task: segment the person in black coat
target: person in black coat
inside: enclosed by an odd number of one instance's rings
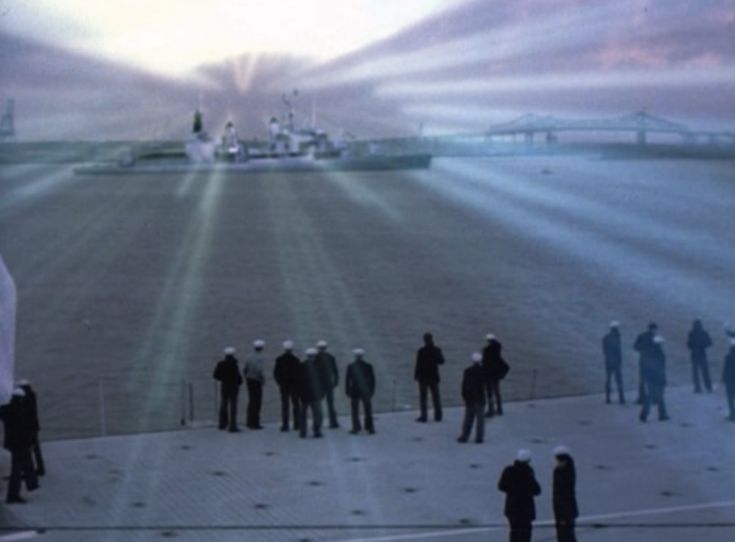
[[[648,361],[652,354],[654,347],[653,339],[657,335],[658,327],[655,322],[650,322],[646,331],[638,335],[634,344],[634,349],[639,353],[639,382],[638,397],[635,404],[643,404],[647,393],[645,380],[643,376],[643,367]]]
[[[498,489],[506,494],[504,513],[510,523],[510,542],[530,542],[532,534],[532,523],[536,518],[534,498],[541,493],[541,489],[535,478],[534,472],[530,465],[531,454],[528,450],[520,449],[514,464],[505,468],[498,483]]]
[[[568,449],[563,446],[559,446],[553,451],[557,462],[553,475],[553,509],[555,518],[557,537],[557,542],[576,542],[575,527],[575,522],[578,515],[578,509],[576,497],[576,473],[574,461]]]
[[[444,364],[444,359],[441,349],[434,344],[432,333],[425,333],[423,337],[424,345],[417,352],[415,365],[414,378],[419,384],[420,402],[420,415],[417,419],[418,422],[427,422],[427,394],[431,393],[434,412],[434,417],[435,421],[442,421],[442,410],[439,389],[440,376],[439,375],[439,365]]]
[[[709,371],[709,367],[706,350],[713,345],[710,335],[704,329],[700,318],[693,321],[693,326],[688,335],[687,342],[687,347],[690,351],[690,355],[692,366],[692,374],[695,393],[701,393],[700,376],[700,372],[706,390],[712,393],[712,388]]]
[[[504,379],[509,371],[509,367],[502,355],[502,345],[493,334],[486,335],[487,343],[482,353],[483,358],[482,363],[486,373],[486,384],[488,400],[486,417],[490,417],[503,414],[502,399],[499,386],[502,379]]]
[[[463,372],[462,387],[462,397],[465,404],[465,413],[460,436],[457,441],[463,443],[468,441],[473,425],[476,421],[475,443],[482,443],[484,438],[485,415],[486,373],[485,369],[481,366],[482,356],[480,353],[473,353],[471,358],[472,364]]]
[[[642,409],[639,417],[641,421],[646,422],[652,401],[658,406],[658,417],[660,421],[665,421],[669,419],[666,409],[664,395],[664,391],[666,383],[666,358],[662,347],[664,340],[661,336],[657,335],[653,338],[651,350],[644,359],[642,370],[647,392],[644,398]]]
[[[610,331],[603,337],[602,346],[605,361],[606,377],[605,385],[606,403],[610,404],[611,384],[611,380],[614,378],[617,387],[620,405],[625,404],[622,374],[622,356],[621,337],[619,327],[619,322],[613,321],[610,325]]]
[[[27,406],[25,403],[25,393],[21,388],[17,388],[13,391],[10,403],[0,406],[0,417],[4,426],[4,448],[11,453],[11,468],[6,497],[6,503],[24,503],[27,501],[20,496],[21,482],[25,479],[27,490],[32,491],[38,488],[38,482],[31,457],[32,429],[28,422]]]
[[[346,373],[345,386],[346,395],[351,399],[351,407],[352,427],[351,434],[356,434],[360,432],[361,428],[359,416],[359,406],[361,402],[364,410],[365,424],[365,428],[370,435],[375,433],[372,411],[371,399],[375,391],[375,378],[372,365],[363,360],[364,352],[361,348],[357,348],[353,350],[355,357],[355,361],[348,365]]]
[[[40,476],[45,476],[45,466],[39,440],[40,425],[38,415],[38,410],[37,397],[30,383],[27,379],[22,379],[18,381],[18,386],[24,391],[25,395],[24,401],[26,406],[26,411],[28,418],[27,425],[29,428],[31,436],[31,444],[32,458],[35,462],[35,475]]]
[[[306,357],[302,362],[300,366],[298,390],[299,389],[300,406],[299,429],[301,438],[305,438],[307,433],[307,411],[311,408],[313,421],[313,436],[316,438],[321,438],[322,416],[321,402],[324,397],[324,389],[320,381],[320,376],[316,364],[317,349],[310,348],[305,351]]]
[[[221,383],[220,393],[219,426],[219,430],[229,429],[230,432],[238,432],[237,419],[237,409],[239,389],[243,382],[238,366],[238,361],[234,354],[236,349],[232,347],[228,347],[224,349],[225,358],[218,362],[213,373],[213,378]]]
[[[334,403],[334,390],[338,384],[338,370],[336,360],[332,354],[327,351],[327,342],[321,339],[317,344],[316,366],[319,374],[321,385],[323,389],[323,395],[326,399],[328,415],[329,416],[330,428],[334,429],[339,427],[338,419]]]
[[[735,421],[735,336],[730,336],[729,339],[730,348],[724,362],[722,380],[725,386],[726,396],[728,404],[729,412],[728,420]]]
[[[292,351],[293,347],[292,341],[288,340],[283,342],[284,353],[276,358],[273,373],[274,379],[279,387],[281,402],[281,416],[282,420],[281,431],[289,431],[289,417],[291,408],[293,412],[293,426],[294,430],[299,429],[300,407],[298,383],[301,363],[298,357],[294,355]]]

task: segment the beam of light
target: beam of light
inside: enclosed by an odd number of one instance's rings
[[[393,223],[393,226],[398,227],[403,221],[403,217],[394,204],[388,201],[386,197],[369,186],[369,179],[349,172],[337,174],[328,174],[323,177],[336,188],[340,190],[343,194],[352,204],[361,206],[375,211],[386,219]]]
[[[596,232],[581,230],[572,223],[558,220],[532,206],[516,201],[511,206],[503,194],[501,184],[515,182],[485,167],[455,160],[444,160],[437,162],[429,175],[412,177],[417,182],[491,219],[500,221],[510,226],[521,235],[541,240],[561,255],[571,258],[580,264],[582,271],[609,276],[647,294],[654,293],[662,299],[670,299],[681,308],[689,311],[701,308],[693,306],[693,299],[707,299],[705,311],[716,320],[723,321],[731,308],[722,295],[722,289],[682,269],[672,272],[670,265],[645,252]],[[451,184],[445,181],[451,177]]]
[[[9,181],[16,178],[21,179],[28,177],[35,177],[37,173],[44,173],[33,180],[23,181],[22,183],[3,196],[0,202],[0,217],[4,214],[28,204],[33,204],[37,199],[46,197],[64,188],[78,180],[73,174],[71,166],[55,166],[51,168],[47,165],[35,165],[14,168],[9,175],[5,167],[3,171],[4,181]]]

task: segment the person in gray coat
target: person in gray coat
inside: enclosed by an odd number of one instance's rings
[[[484,439],[485,420],[486,388],[486,374],[485,370],[481,364],[483,355],[477,352],[471,355],[472,364],[464,371],[462,383],[462,395],[465,405],[465,412],[461,434],[457,441],[463,443],[468,441],[473,425],[476,422],[475,443],[482,443]]]
[[[346,395],[350,398],[351,406],[352,429],[349,433],[356,434],[362,430],[359,417],[359,408],[361,402],[363,404],[366,431],[371,434],[375,434],[374,422],[372,412],[371,399],[375,391],[375,377],[372,365],[367,362],[363,359],[364,353],[363,349],[357,348],[352,351],[355,357],[355,361],[348,365],[345,380],[345,389]]]
[[[254,430],[264,429],[260,422],[260,415],[262,404],[262,399],[263,389],[265,382],[265,358],[263,352],[265,345],[264,340],[258,339],[253,342],[254,353],[247,359],[243,370],[248,392],[247,421],[247,427]]]
[[[664,421],[669,420],[665,404],[664,393],[666,382],[666,358],[663,349],[664,340],[659,334],[653,338],[650,353],[644,359],[642,370],[647,392],[644,398],[642,409],[639,417],[642,422],[646,422],[652,402],[658,406],[658,417],[659,421]]]

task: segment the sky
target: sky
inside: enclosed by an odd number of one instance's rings
[[[303,123],[315,118],[324,129],[367,137],[478,131],[528,113],[575,119],[625,116],[640,109],[695,128],[735,131],[735,0],[351,0],[188,1],[0,0],[0,98],[15,97],[19,139],[84,138],[181,138],[187,134],[192,109],[201,107],[208,125],[218,127],[232,119],[246,136],[264,135],[267,119],[278,112],[282,93],[300,89],[297,113]]]

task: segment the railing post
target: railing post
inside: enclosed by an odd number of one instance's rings
[[[100,425],[100,432],[101,436],[106,436],[107,431],[106,424],[106,415],[105,400],[104,389],[102,381],[98,379],[98,395],[99,403]]]

